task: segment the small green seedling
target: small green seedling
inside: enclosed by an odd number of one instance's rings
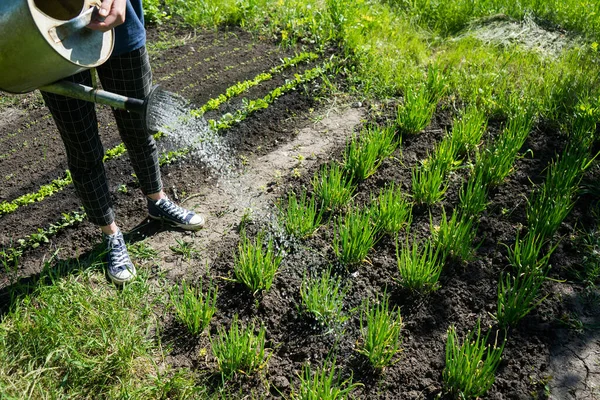
[[[170,294],[171,303],[175,311],[177,320],[185,326],[194,335],[199,335],[207,328],[216,310],[217,288],[211,286],[205,294],[202,289],[202,283],[196,288],[183,281],[179,286],[171,289]]]
[[[266,241],[266,248],[265,245],[264,232],[259,233],[253,242],[247,237],[244,231],[242,235],[238,250],[238,254],[235,256],[234,269],[235,280],[243,284],[251,290],[254,295],[262,291],[269,291],[282,259],[282,255],[276,254],[273,241],[271,238]]]

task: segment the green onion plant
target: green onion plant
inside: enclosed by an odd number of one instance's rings
[[[440,250],[444,259],[451,258],[466,261],[470,260],[473,254],[474,249],[473,244],[477,231],[477,226],[473,217],[469,217],[455,210],[449,220],[445,210],[443,209],[439,226],[434,226],[432,221],[430,224],[433,240],[436,248]]]
[[[381,299],[377,299],[373,302],[369,301],[365,301],[361,312],[360,327],[362,342],[357,352],[366,356],[373,368],[380,371],[392,364],[393,360],[401,351],[401,341],[402,320],[399,309],[395,308],[391,310],[389,308],[389,298],[385,293]]]
[[[273,241],[271,238],[266,241],[266,248],[265,245],[264,232],[259,233],[254,241],[251,241],[243,231],[239,246],[238,253],[235,257],[234,268],[235,281],[243,284],[251,290],[254,295],[261,291],[269,291],[282,259],[282,255],[276,254]]]
[[[391,183],[391,184],[380,190],[379,196],[375,199],[371,199],[371,211],[378,231],[383,233],[394,234],[398,232],[404,227],[409,225],[412,217],[412,203],[410,203],[402,192],[400,188]]]
[[[325,210],[334,211],[347,205],[351,198],[355,189],[351,179],[344,174],[344,169],[340,168],[336,163],[329,165],[324,165],[317,174],[313,177],[312,184],[315,193]]]
[[[460,213],[466,217],[477,218],[481,212],[483,212],[487,206],[488,202],[488,190],[483,180],[483,173],[481,169],[475,167],[466,184],[462,186],[459,192],[459,206]]]
[[[369,127],[363,129],[360,136],[354,136],[347,146],[344,155],[344,167],[348,176],[352,177],[353,181],[358,182],[366,179],[375,173],[384,159],[392,154],[398,145],[393,128],[389,127],[382,128],[376,127]]]
[[[365,260],[369,251],[375,243],[378,233],[378,227],[372,222],[370,210],[358,210],[350,210],[346,215],[337,219],[337,223],[334,229],[334,234],[333,249],[335,254],[342,263],[348,265],[360,263]]]
[[[352,376],[342,381],[341,373],[336,365],[335,358],[332,362],[325,361],[323,366],[314,371],[308,363],[303,366],[303,371],[300,377],[300,386],[296,389],[292,388],[291,398],[297,400],[344,400],[350,398],[351,391],[362,385],[359,383],[353,383]]]
[[[482,338],[481,333],[480,321],[478,321],[476,329],[469,332],[464,339],[462,345],[459,342],[456,331],[453,326],[449,328],[446,349],[446,365],[443,371],[443,378],[445,390],[458,398],[465,399],[479,398],[489,390],[495,381],[495,373],[500,362],[505,343],[498,345],[498,331],[493,346],[488,343],[490,332]]]
[[[425,163],[412,169],[412,191],[413,199],[416,203],[423,204],[434,204],[442,200],[448,188],[448,184],[445,179],[447,171],[442,163],[437,162],[435,159],[428,159]]]
[[[400,284],[404,287],[412,291],[417,291],[422,293],[426,293],[434,291],[438,289],[439,285],[438,281],[444,264],[444,258],[439,247],[437,248],[428,240],[420,242],[414,238],[411,246],[407,240],[400,250],[398,242],[396,244],[396,254],[398,269],[400,276]]]
[[[280,207],[280,216],[284,223],[285,228],[288,234],[292,235],[298,238],[305,238],[311,235],[318,229],[321,224],[323,212],[322,208],[318,207],[318,204],[313,195],[309,199],[304,189],[299,197],[294,192],[288,193],[288,201],[285,210]]]
[[[506,328],[510,326],[512,327],[542,302],[548,296],[542,297],[538,296],[545,279],[545,275],[520,273],[514,277],[509,274],[501,276],[498,288],[497,313],[495,317],[501,327]]]
[[[270,356],[267,351],[266,346],[266,330],[264,326],[260,327],[255,335],[256,327],[254,323],[243,327],[240,323],[236,314],[233,319],[229,330],[228,331],[223,327],[218,327],[218,334],[215,338],[211,338],[211,344],[212,352],[216,360],[220,372],[225,378],[229,378],[237,373],[249,375],[263,368],[267,363]]]
[[[179,286],[171,289],[170,294],[171,303],[175,311],[177,320],[185,326],[194,335],[199,335],[207,328],[216,310],[217,291],[216,287],[211,287],[205,294],[202,290],[202,284],[196,288],[183,281]]]
[[[409,88],[405,91],[403,104],[398,107],[396,120],[396,124],[400,133],[405,134],[415,134],[420,132],[428,126],[435,111],[438,103],[432,99],[427,86],[422,85],[417,88]]]
[[[322,273],[320,277],[312,278],[304,277],[300,287],[300,292],[303,309],[320,323],[326,326],[343,322],[346,318],[343,313],[344,298],[348,289],[341,283],[341,277],[336,278],[332,276],[331,267]]]
[[[481,143],[482,137],[487,128],[487,120],[483,111],[475,106],[470,106],[465,109],[460,117],[454,119],[451,137],[452,142],[454,143],[457,150],[457,154],[464,156],[474,151],[479,145]]]

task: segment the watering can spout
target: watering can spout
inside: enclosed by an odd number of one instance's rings
[[[156,105],[154,100],[158,91],[161,90],[158,85],[153,86],[145,99],[141,99],[131,98],[80,84],[67,81],[60,81],[41,87],[40,90],[51,93],[79,99],[85,101],[107,105],[117,109],[127,110],[133,112],[142,116],[145,122],[147,131],[154,131],[157,129],[149,120],[149,108]]]

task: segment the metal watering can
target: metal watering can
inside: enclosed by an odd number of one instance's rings
[[[86,86],[60,80],[81,71],[101,65],[110,57],[114,44],[114,31],[100,32],[84,28],[97,16],[101,0],[0,0],[0,90],[11,93],[26,93],[37,89],[136,112],[146,117],[149,105],[154,99],[157,87],[153,88],[147,99],[134,99]]]

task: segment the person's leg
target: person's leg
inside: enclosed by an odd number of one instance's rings
[[[133,168],[140,183],[141,189],[148,199],[149,216],[153,218],[164,220],[180,228],[193,230],[201,228],[204,224],[204,218],[200,215],[184,209],[171,202],[163,192],[156,144],[151,132],[146,131],[146,123],[141,115],[124,110],[113,109],[113,112],[123,141],[128,151]],[[146,48],[142,47],[129,53],[113,57],[97,69],[104,90],[125,96],[140,99],[146,98],[152,87],[152,73]]]
[[[98,126],[94,103],[92,103],[50,93],[42,92],[44,100],[54,119],[66,149],[68,165],[76,191],[91,222],[101,227],[108,245],[109,275],[113,281],[119,283],[132,279],[135,275],[135,269],[128,257],[122,236],[114,221],[114,217],[106,175],[103,162],[104,150],[98,134]],[[86,85],[91,85],[91,75],[88,70],[67,78],[67,80]]]

